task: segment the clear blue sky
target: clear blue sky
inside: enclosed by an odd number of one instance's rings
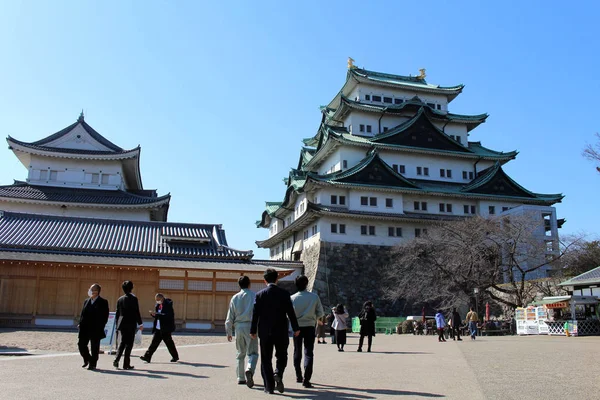
[[[327,104],[344,83],[347,57],[352,56],[360,67],[397,74],[417,74],[419,68],[427,68],[427,82],[444,85],[466,84],[464,92],[450,106],[452,112],[469,114],[490,113],[488,121],[472,132],[470,139],[500,151],[518,150],[521,154],[505,168],[516,181],[532,191],[567,195],[557,207],[559,217],[568,218],[561,233],[586,232],[594,236],[599,229],[596,203],[600,195],[600,176],[580,152],[600,129],[598,118],[600,87],[599,2],[556,3],[539,1],[485,2],[330,2],[189,2],[177,1],[97,2],[3,1],[0,5],[0,135],[27,141],[38,140],[74,122],[83,107],[87,120],[96,130],[123,148],[142,146],[141,166],[145,187],[172,194],[169,221],[223,223],[232,247],[255,250],[258,259],[267,257],[267,251],[256,249],[254,241],[265,238],[268,231],[254,227],[264,208],[264,201],[282,201],[285,188],[282,180],[297,163],[302,139],[314,135],[320,122],[319,105]],[[8,149],[0,151],[0,184],[11,184],[13,179],[24,179],[27,172]]]

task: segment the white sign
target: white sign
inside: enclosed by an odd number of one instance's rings
[[[104,330],[106,337],[101,340],[100,344],[104,346],[112,346],[115,335],[115,318],[116,314],[115,312],[111,312],[110,311],[108,320],[105,326]]]

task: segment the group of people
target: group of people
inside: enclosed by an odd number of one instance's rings
[[[308,285],[308,279],[305,275],[298,276],[295,280],[297,292],[292,296],[285,290],[277,286],[278,274],[274,269],[268,268],[263,275],[266,287],[255,294],[250,290],[251,283],[247,275],[239,278],[240,291],[231,298],[225,325],[228,340],[233,341],[233,330],[235,330],[237,357],[237,382],[252,388],[254,384],[254,374],[260,348],[261,370],[265,393],[273,394],[275,390],[284,393],[283,375],[288,362],[289,326],[293,334],[294,351],[293,362],[297,382],[308,388],[313,387],[311,380],[313,372],[315,337],[319,338],[319,343],[325,343],[324,334],[324,312],[319,296],[306,290]],[[345,350],[348,312],[341,303],[332,309],[333,319],[331,324],[335,332],[335,342],[340,352]],[[361,316],[361,324],[366,328],[361,330],[361,338],[358,352],[362,350],[364,336],[368,336],[368,351],[371,351],[372,337],[375,333],[374,323],[376,316],[371,302],[367,302]],[[273,368],[273,352],[275,352],[275,368]]]
[[[260,349],[261,369],[265,392],[272,394],[275,390],[284,393],[283,376],[288,361],[289,329],[291,325],[294,346],[293,361],[297,382],[308,388],[313,387],[311,380],[313,372],[315,340],[317,336],[325,342],[324,335],[325,315],[319,296],[307,291],[308,278],[302,274],[295,279],[297,291],[292,297],[289,292],[277,286],[278,272],[270,267],[264,274],[265,288],[255,293],[250,290],[251,283],[249,277],[243,276],[238,279],[240,291],[231,298],[226,319],[225,326],[228,341],[233,341],[233,330],[235,335],[237,366],[236,371],[238,384],[245,384],[250,388],[254,386],[254,376]],[[95,282],[89,290],[80,315],[78,347],[84,362],[83,367],[94,371],[97,366],[100,343],[107,333],[105,327],[109,317],[109,302],[100,296],[101,286]],[[123,370],[135,369],[131,362],[131,353],[137,331],[144,328],[137,297],[133,293],[133,282],[125,281],[122,285],[124,295],[118,298],[115,319],[117,332],[120,342],[113,366],[117,369],[123,356]],[[149,313],[154,318],[152,341],[148,349],[139,359],[149,363],[161,342],[165,343],[172,357],[171,362],[178,362],[179,356],[171,334],[175,329],[173,302],[161,293],[157,293],[155,309]],[[358,352],[362,352],[365,335],[367,338],[367,352],[371,352],[372,338],[375,334],[375,310],[371,301],[366,301],[359,316],[361,326]],[[345,347],[348,312],[342,303],[331,309],[330,324],[335,333],[333,337],[339,351],[343,352]],[[276,360],[274,369],[272,361],[274,352]]]
[[[454,340],[463,341],[460,337],[460,332],[463,322],[456,308],[453,308],[451,315],[449,319],[450,335]],[[476,341],[478,316],[475,310],[471,307],[469,312],[467,313],[465,321],[468,326],[471,339]],[[446,342],[444,335],[447,323],[441,309],[435,314],[435,319],[439,342]]]
[[[94,371],[97,367],[98,356],[101,340],[106,337],[105,327],[109,316],[109,302],[100,296],[101,288],[100,284],[94,283],[88,291],[88,297],[84,302],[79,323],[78,347],[84,362],[83,367]],[[138,299],[132,292],[134,286],[132,281],[125,281],[122,285],[124,295],[118,299],[115,318],[116,328],[120,343],[113,365],[117,369],[122,356],[123,358],[123,370],[135,369],[131,362],[131,352],[133,348],[136,332],[143,329],[143,323],[140,312]],[[179,356],[175,344],[172,338],[172,333],[175,329],[173,302],[159,292],[155,296],[155,310],[149,313],[154,319],[152,331],[153,335],[152,342],[145,354],[139,358],[146,362],[151,362],[152,356],[163,340],[172,356],[171,362],[178,362]]]

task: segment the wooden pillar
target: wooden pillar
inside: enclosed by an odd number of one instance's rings
[[[41,266],[37,264],[35,264],[36,274],[36,282],[34,300],[34,304],[33,317],[35,318],[37,314],[38,308],[39,299],[40,283],[40,272]]]
[[[212,289],[212,313],[211,322],[214,329],[215,318],[216,298],[216,271],[213,272]]]
[[[81,299],[77,297],[79,293],[78,293],[81,288],[81,272],[79,272],[78,274],[77,272],[76,286],[77,294],[74,299],[74,305],[75,303],[74,312],[74,318],[77,318],[80,314],[81,310],[77,309],[82,306],[81,305],[80,303]],[[74,271],[78,272],[78,269],[76,265],[74,265]]]
[[[187,323],[186,322],[187,314],[188,293],[188,272],[186,269],[185,273],[184,282],[184,296],[183,315],[183,324]]]

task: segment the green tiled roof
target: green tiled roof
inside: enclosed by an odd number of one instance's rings
[[[266,206],[266,212],[270,215],[271,215],[280,208],[280,206],[284,203],[280,202],[265,202]]]
[[[579,275],[572,278],[559,284],[559,286],[582,286],[590,284],[596,284],[600,283],[600,266],[591,270]]]
[[[409,87],[415,89],[426,89],[439,92],[443,92],[460,93],[465,85],[461,84],[449,87],[445,87],[438,85],[429,84],[424,80],[417,77],[397,75],[377,72],[359,68],[353,68],[348,70],[348,76],[365,79],[371,82],[377,83],[381,83],[389,85],[402,86]]]

